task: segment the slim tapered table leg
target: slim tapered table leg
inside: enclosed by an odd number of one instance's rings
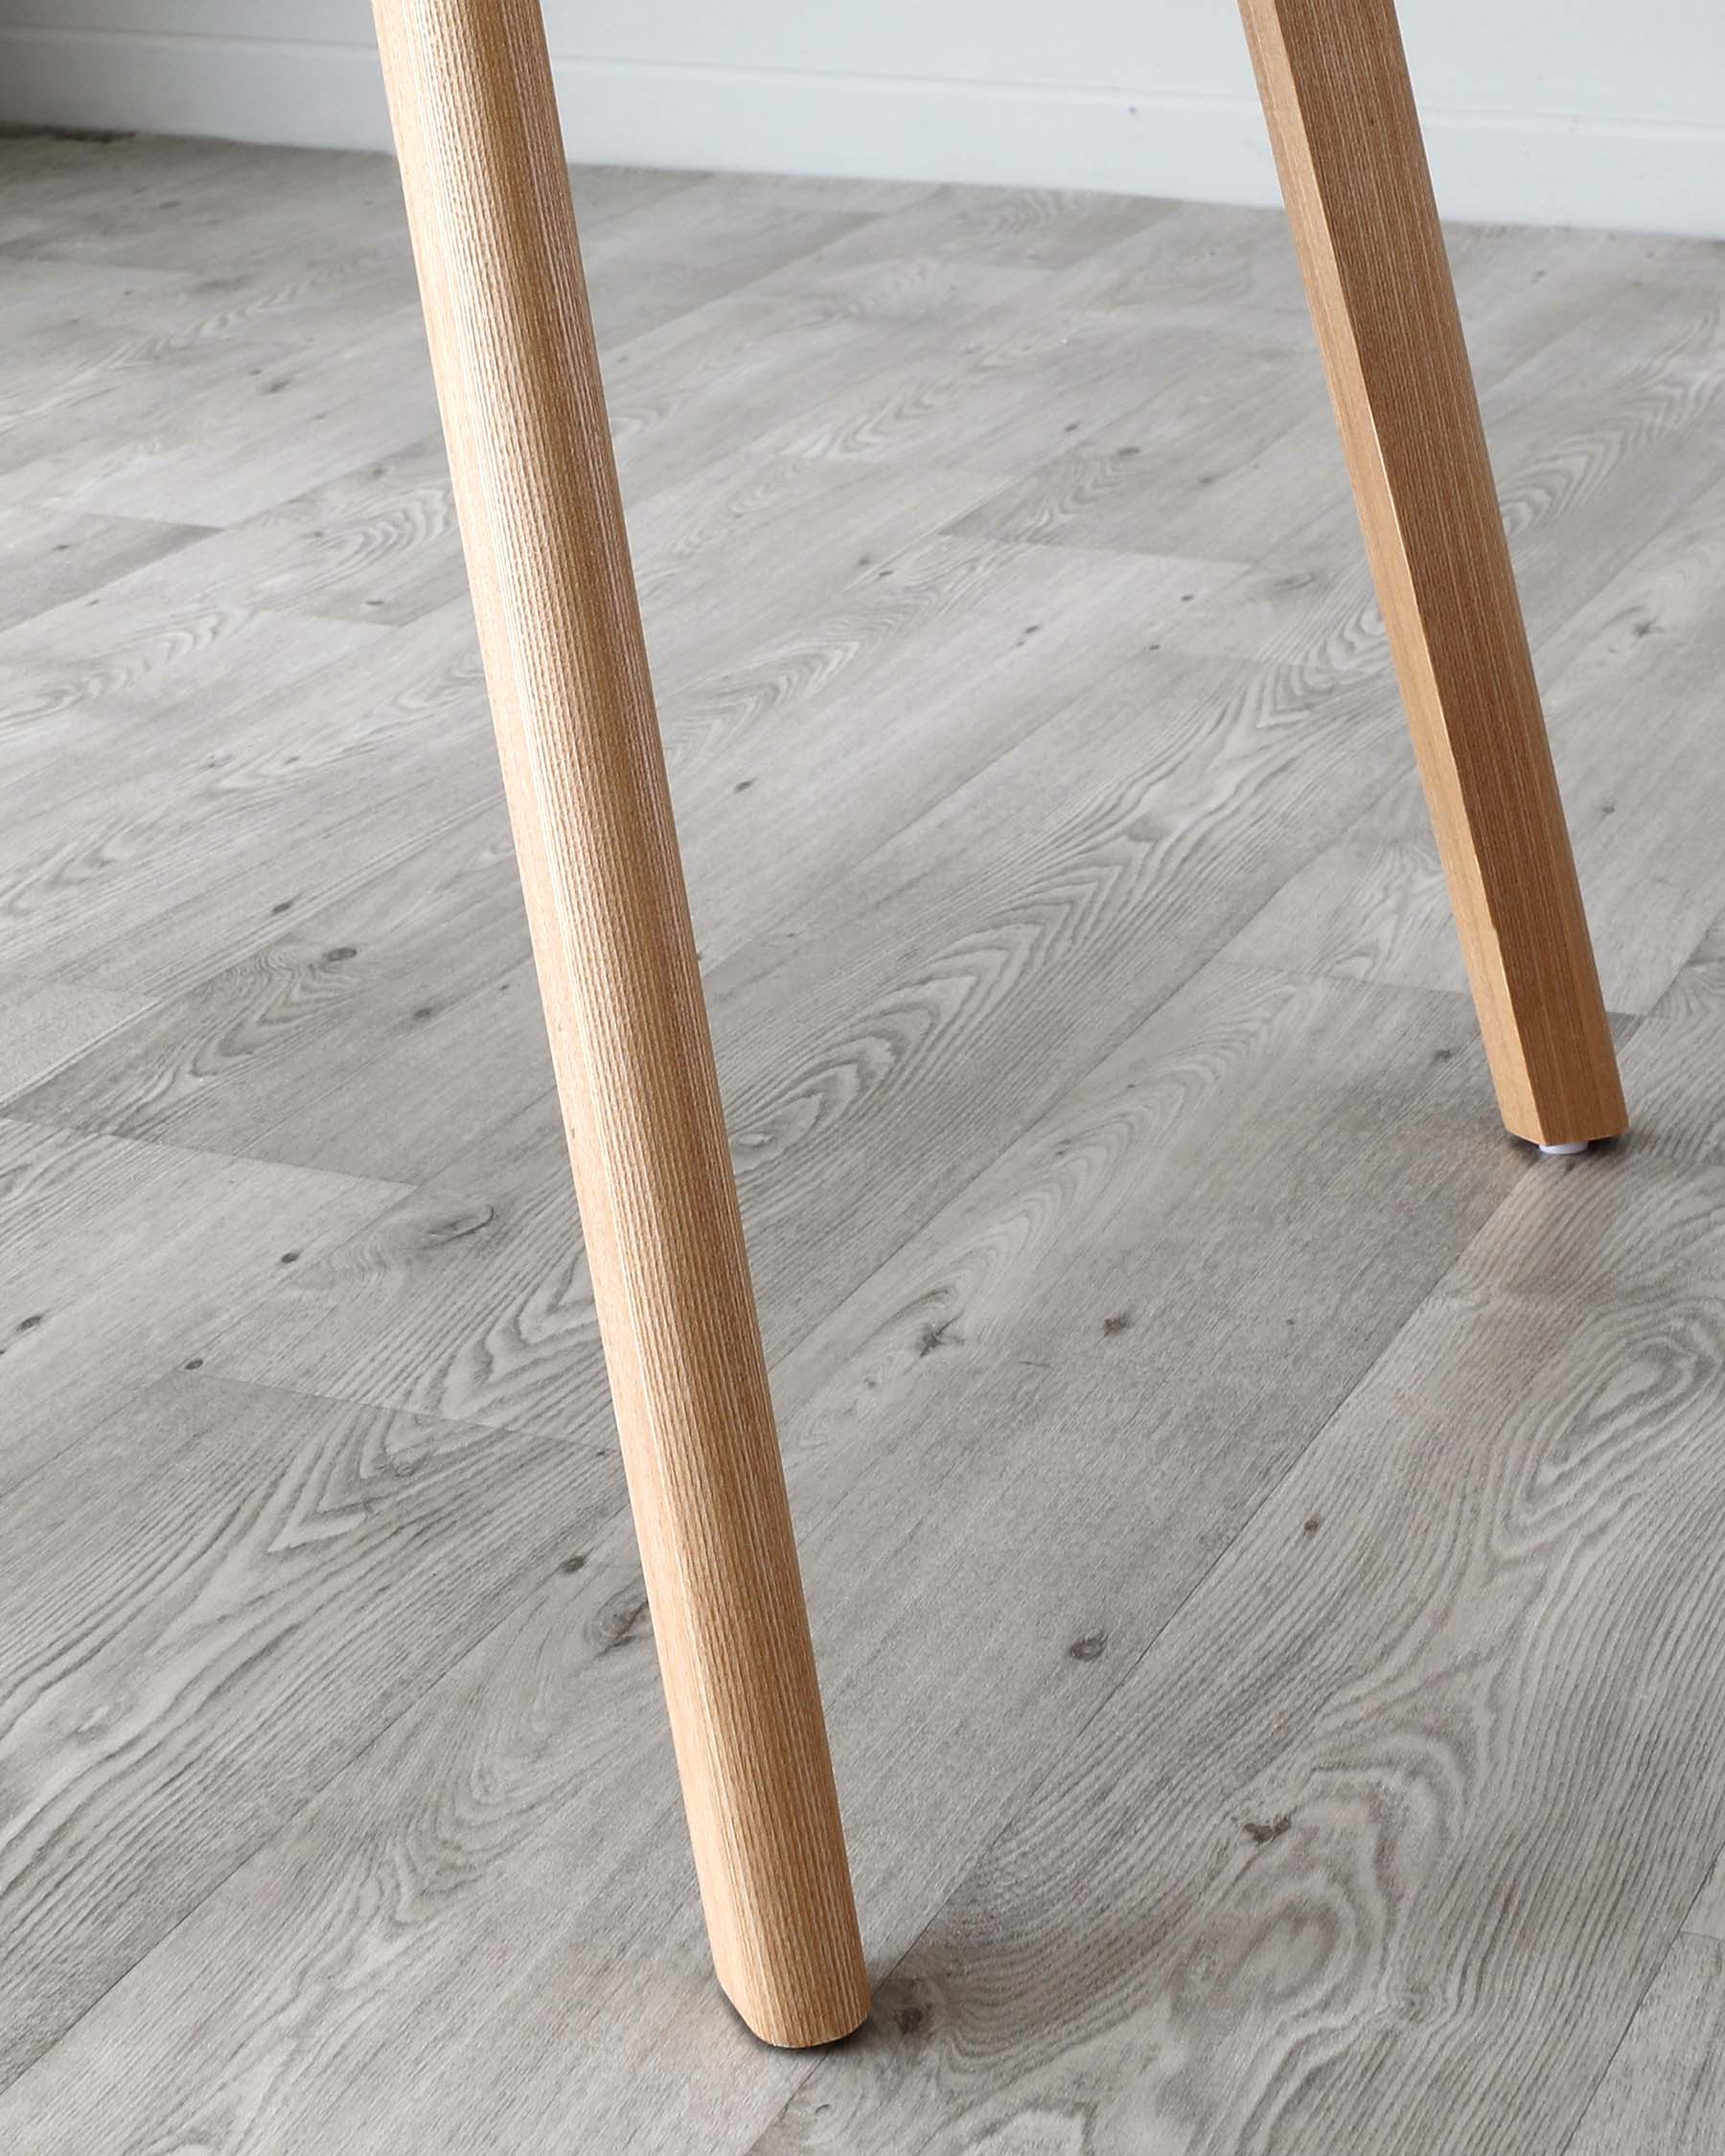
[[[1512,1133],[1552,1147],[1613,1135],[1625,1129],[1626,1115],[1392,0],[1240,0],[1264,105],[1503,1115]]]
[[[721,1112],[537,0],[376,0],[379,33],[495,726],[702,1898],[719,1979],[750,2028],[771,2043],[805,2046],[845,2034],[866,2015],[868,1993],[776,1438]]]

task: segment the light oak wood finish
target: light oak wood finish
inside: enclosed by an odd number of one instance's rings
[[[1241,0],[1245,22],[1375,578],[1504,1118],[1515,1135],[1548,1144],[1620,1135],[1626,1114],[1392,0]]]
[[[762,1352],[725,1140],[539,11],[532,0],[378,0],[378,28],[489,687],[701,1889],[720,1983],[755,2033],[775,2044],[807,2047],[849,2032],[867,2013],[868,1993]]]

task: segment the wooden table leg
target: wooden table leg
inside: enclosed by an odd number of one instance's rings
[[[1626,1115],[1392,0],[1240,0],[1267,118],[1503,1115],[1512,1133],[1551,1147],[1621,1134]]]
[[[841,2036],[867,2014],[868,1993],[766,1375],[721,1112],[537,0],[376,0],[379,34],[487,677],[695,1856],[718,1977],[748,2024],[768,2042],[802,2047]]]

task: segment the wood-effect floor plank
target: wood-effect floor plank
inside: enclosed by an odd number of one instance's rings
[[[218,1312],[227,1319],[271,1287],[286,1268],[312,1261],[399,1197],[400,1185],[123,1139],[69,1134],[10,1117],[0,1119],[0,1213],[6,1225],[0,1276],[0,1482],[9,1487],[78,1442],[105,1414],[192,1353]]]
[[[733,1149],[751,1233],[785,1252],[769,1306],[814,1316],[808,1266],[818,1261],[831,1287],[846,1287],[882,1260],[974,1171],[1230,939],[1317,844],[1329,818],[1346,819],[1400,748],[1381,698],[1311,700],[1290,675],[1150,652],[1115,672],[864,861],[827,896],[819,937],[792,922],[713,975],[720,1036],[742,1044],[726,1083]],[[796,1013],[793,1039],[766,1031],[768,1011]],[[857,1263],[849,1282],[832,1276],[835,1251]],[[872,1164],[861,1184],[844,1168],[863,1157]]]
[[[12,2079],[511,1607],[571,1554],[622,1502],[621,1472],[600,1423],[586,1442],[522,1437],[249,1388],[183,1370],[160,1381],[34,1477],[9,1503],[5,1533],[0,1776],[10,1799],[0,1847],[0,1923],[8,1939],[0,2030],[0,2082]],[[87,1924],[93,1902],[105,1912],[99,1937]]]
[[[1350,787],[1371,790],[1369,708],[1336,700],[1314,712],[1286,678],[1252,679],[1240,668],[1148,655],[1078,700],[710,976],[716,1036],[752,1258],[770,1344],[791,1345],[1235,932],[1348,805]],[[295,1278],[293,1295],[209,1344],[212,1365],[272,1383],[402,1400],[373,1388],[411,1373],[415,1407],[436,1412],[444,1371],[488,1370],[500,1312],[564,1307],[573,1252],[560,1227],[564,1181],[555,1146],[531,1204],[520,1209],[459,1162],[435,1181],[491,1215],[483,1241],[440,1266],[431,1307],[400,1284],[399,1262],[437,1230],[442,1205],[414,1199],[323,1267]],[[570,1382],[554,1329],[542,1348],[545,1410],[523,1401],[521,1357],[509,1356],[507,1400],[489,1407],[463,1390],[462,1417],[536,1426]],[[471,1279],[474,1260],[507,1269],[492,1294]],[[519,1267],[543,1266],[548,1248],[553,1267],[527,1292]],[[1376,740],[1387,747],[1392,722],[1379,701]]]
[[[1556,639],[1564,665],[1551,677],[1545,701],[1578,867],[1594,918],[1602,985],[1613,1011],[1645,1014],[1664,997],[1725,901],[1725,871],[1713,841],[1725,809],[1717,791],[1718,763],[1710,752],[1704,684],[1718,673],[1721,631],[1715,622],[1684,619],[1669,587],[1692,588],[1718,549],[1713,529],[1696,523],[1694,551],[1685,560],[1661,543],[1642,574],[1630,568],[1578,613],[1573,631]],[[1395,782],[1351,831],[1282,889],[1257,925],[1250,954],[1267,964],[1290,963],[1305,949],[1317,964],[1350,976],[1460,990],[1464,982],[1442,880],[1416,784],[1410,773]],[[1668,715],[1657,729],[1642,732],[1639,717],[1651,707]],[[1647,893],[1663,885],[1664,903],[1647,906]],[[1628,738],[1638,739],[1637,755],[1622,752]]]
[[[0,971],[0,998],[7,1014],[7,1028],[0,1040],[0,1098],[11,1096],[70,1062],[148,1007],[146,999],[108,992],[83,984]]]
[[[0,2142],[35,2156],[819,2148],[1560,2155],[1707,2134],[1725,1782],[1716,1750],[1718,251],[1690,241],[1465,228],[1450,236],[1638,1120],[1609,1156],[1542,1169],[1499,1135],[1464,1003],[1281,218],[1038,191],[604,171],[575,175],[880,2008],[852,2051],[770,2056],[709,1984],[388,160],[197,143],[0,141],[0,1067],[14,1158],[0,1360]]]
[[[1566,2156],[1710,2156],[1725,2134],[1725,1942],[1684,1935],[1676,1942],[1650,1987],[1569,2149]]]
[[[1438,1000],[1218,969],[1174,1001],[777,1372],[776,1388],[872,1951],[889,1961],[908,1944],[991,1827],[1017,1778],[1075,1737],[1253,1503],[1268,1461],[1293,1458],[1436,1270],[1526,1169],[1520,1159],[1470,1140],[1454,1109],[1466,1079],[1442,1050],[1458,1014]],[[623,1522],[572,1587],[559,1580],[475,1653],[273,1846],[211,1900],[12,2094],[9,2113],[48,2150],[70,2145],[99,2111],[126,2147],[203,2130],[219,2145],[265,2149],[338,2132],[319,2057],[330,2045],[386,2060],[410,2024],[416,2058],[462,2055],[461,2070],[417,2086],[375,2078],[339,2128],[356,2148],[463,2147],[499,2115],[529,2144],[553,2129],[572,2059],[591,2111],[618,2137],[745,2148],[789,2093],[788,2063],[728,2052],[724,2009],[707,1991],[672,1792],[655,1782],[663,1748],[644,1656],[626,1709],[620,1658],[594,1650],[638,1637],[642,1607]],[[329,1955],[370,1961],[368,1909],[405,1866],[413,1946],[363,1986],[324,1978]],[[570,2029],[571,2003],[636,2000],[622,2045]],[[1227,1312],[1256,1336],[1232,1382],[1217,1363]],[[122,2091],[101,2064],[141,2044],[151,2063]],[[1357,1144],[1338,1158],[1332,1115],[1349,1098]],[[1363,1064],[1385,1073],[1390,1098],[1346,1089]],[[245,1990],[232,2013],[212,2007],[215,1971]],[[443,2034],[478,2017],[495,2033],[468,2049]],[[273,1944],[250,1978],[238,1971],[266,1923]],[[1421,1247],[1400,1234],[1409,1204],[1428,1223]],[[1208,1473],[1222,1426],[1231,1477]],[[418,1821],[450,1821],[432,1847]],[[663,1803],[619,1801],[656,1786]]]
[[[46,511],[30,504],[0,509],[0,631],[106,584],[131,568],[190,544],[203,535],[203,528],[158,521]]]
[[[671,757],[699,933],[709,965],[801,908],[893,832],[1140,645],[1161,621],[1236,578],[1233,564],[1100,558],[944,540],[888,560],[830,612],[744,667],[704,678],[670,707]],[[439,1168],[471,1114],[494,1121],[544,1086],[515,877],[500,809],[494,801],[354,887],[320,902],[300,892],[303,844],[285,899],[254,836],[243,858],[275,937],[189,988],[23,1101],[23,1112],[47,1121],[391,1176]],[[398,638],[352,668],[286,761],[275,745],[279,713],[264,705],[221,740],[219,772],[195,796],[150,762],[134,787],[104,787],[103,813],[136,802],[136,829],[71,851],[69,813],[30,832],[43,867],[28,899],[38,954],[100,951],[104,912],[121,933],[136,914],[138,880],[229,823],[252,832],[328,830],[352,793],[354,763],[394,754],[398,735],[445,711],[460,722],[462,768],[490,789],[490,748],[463,640],[448,669],[442,637],[425,636],[426,667]],[[449,800],[454,773],[441,754],[415,787]],[[90,889],[99,867],[115,896],[95,906]],[[429,1121],[421,1130],[411,1105],[424,1089]],[[40,883],[57,879],[58,906]]]
[[[818,2068],[759,2150],[1004,2145],[1334,2148],[1563,2149],[1692,1899],[1725,1807],[1725,1776],[1705,1705],[1720,1683],[1717,1548],[1725,1498],[1713,1434],[1720,1410],[1725,1188],[1713,1171],[1646,1167],[1632,1180],[1606,1155],[1556,1177],[1530,1174],[1195,1594],[903,1963],[872,2039]]]

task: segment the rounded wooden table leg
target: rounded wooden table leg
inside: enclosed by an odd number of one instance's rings
[[[1504,1119],[1512,1133],[1552,1149],[1622,1133],[1627,1118],[1392,0],[1240,0],[1267,118]]]
[[[487,677],[700,1883],[719,1980],[750,2028],[770,2043],[802,2047],[842,2036],[867,2014],[867,1984],[626,541],[542,30],[536,0],[376,0],[379,34]]]

